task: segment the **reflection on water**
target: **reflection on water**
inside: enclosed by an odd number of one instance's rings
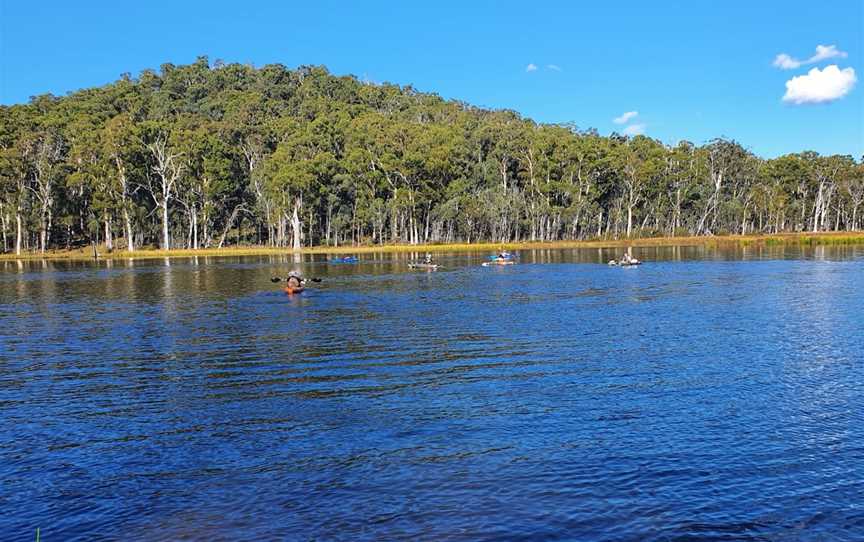
[[[423,254],[361,254],[358,265],[331,265],[324,257],[191,258],[102,262],[0,262],[0,539],[29,539],[39,526],[45,540],[322,539],[858,540],[863,539],[864,383],[864,247],[750,248],[721,251],[699,247],[636,248],[632,255],[649,263],[635,270],[601,266],[623,249],[520,251],[520,266],[488,269],[478,265],[487,254],[438,254],[444,272],[410,272],[406,263]],[[300,296],[286,297],[268,279],[295,267],[324,280]]]

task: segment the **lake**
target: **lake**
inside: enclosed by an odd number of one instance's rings
[[[603,265],[622,250],[522,250],[519,265],[483,269],[484,254],[439,254],[440,272],[409,271],[407,254],[359,254],[359,265],[328,264],[325,256],[225,258],[83,262],[0,262],[0,540],[33,540],[39,527],[42,540],[699,540],[863,540],[864,523],[864,246],[724,249],[676,247],[633,249],[646,265],[625,269]],[[300,295],[287,296],[268,279],[296,267],[323,280]]]

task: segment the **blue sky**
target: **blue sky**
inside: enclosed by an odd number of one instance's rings
[[[766,158],[807,149],[826,154],[864,155],[864,2],[853,0],[825,2],[738,0],[594,2],[328,2],[181,2],[37,2],[0,0],[0,103],[25,103],[30,96],[46,92],[59,94],[112,81],[125,71],[134,74],[166,62],[189,63],[202,54],[230,62],[326,65],[334,74],[353,74],[372,81],[405,84],[481,106],[512,109],[541,122],[569,122],[607,134],[616,130],[640,131],[671,144],[683,138],[699,143],[718,136],[732,137]],[[783,70],[771,64],[780,53],[803,61],[815,56],[817,45],[834,45],[842,55]],[[818,76],[797,81],[794,94],[785,103],[786,82],[815,68]],[[614,124],[613,119],[631,110],[639,113],[624,124]],[[823,103],[793,103],[802,100],[823,99]]]

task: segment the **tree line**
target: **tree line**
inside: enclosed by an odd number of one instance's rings
[[[112,249],[221,247],[229,244],[291,246],[498,241],[543,241],[656,236],[859,230],[864,199],[864,165],[850,156],[822,156],[810,151],[763,160],[733,140],[715,139],[701,146],[683,141],[671,147],[646,136],[602,135],[570,125],[538,124],[511,111],[482,109],[397,85],[364,83],[352,76],[336,77],[322,67],[252,66],[214,62],[202,57],[190,65],[165,65],[133,77],[126,74],[114,83],[61,96],[41,95],[24,104],[0,107],[0,220],[4,252],[68,248],[99,242]]]

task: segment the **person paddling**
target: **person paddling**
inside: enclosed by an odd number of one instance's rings
[[[293,270],[288,273],[286,280],[288,287],[294,288],[298,288],[302,286],[305,282],[300,271]]]
[[[432,265],[433,263],[433,261],[431,253],[427,253],[425,257],[424,263],[427,265]]]
[[[638,259],[633,258],[629,253],[624,253],[619,263],[619,265],[636,265],[640,263]]]

